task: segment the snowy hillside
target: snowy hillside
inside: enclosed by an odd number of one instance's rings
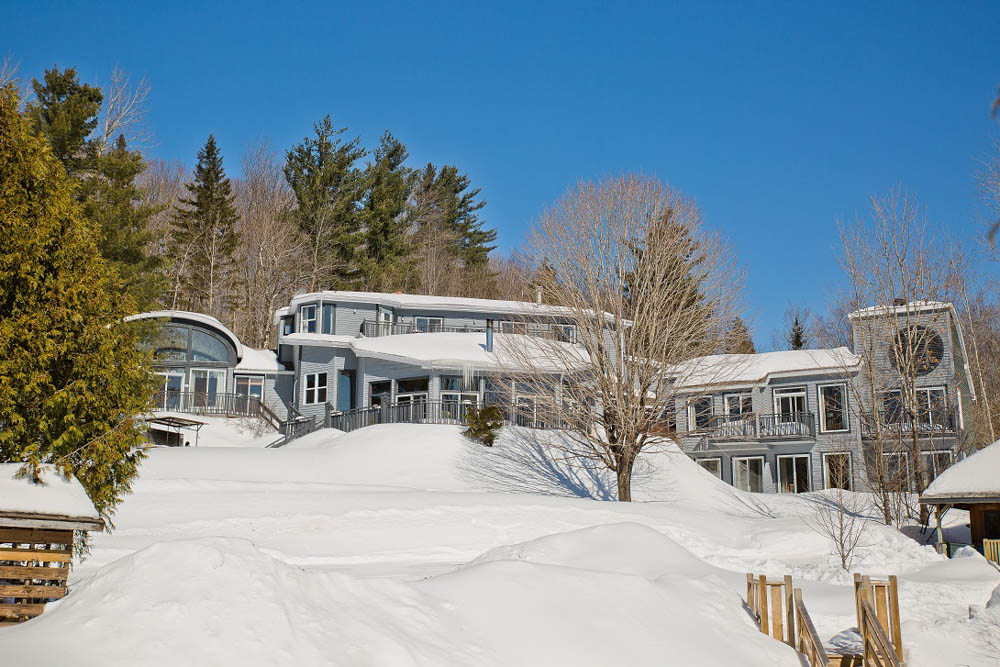
[[[747,495],[715,479],[669,445],[645,458],[635,478],[635,504],[608,502],[616,487],[608,474],[566,460],[550,444],[556,433],[507,428],[493,449],[465,440],[456,426],[385,425],[345,434],[320,431],[280,449],[209,447],[153,450],[129,499],[121,507],[113,534],[96,536],[92,557],[74,570],[72,593],[32,622],[0,632],[0,654],[27,661],[40,641],[74,665],[419,665],[800,664],[794,651],[758,633],[742,606],[746,571],[794,575],[823,637],[850,641],[854,617],[852,593],[827,540],[807,524],[822,495],[800,497]],[[859,570],[876,575],[900,573],[904,644],[911,652],[910,666],[939,664],[942,657],[966,664],[989,664],[1000,645],[1000,604],[969,619],[969,605],[984,605],[1000,581],[1000,574],[976,555],[949,561],[895,531],[874,525],[866,538]]]

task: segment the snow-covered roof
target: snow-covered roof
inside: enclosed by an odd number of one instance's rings
[[[935,301],[919,300],[900,305],[877,305],[864,308],[851,312],[848,316],[849,319],[868,317],[878,315],[896,314],[924,312],[931,312],[941,310],[953,310],[954,306],[950,303]]]
[[[283,343],[350,348],[358,357],[379,359],[417,365],[423,368],[459,368],[468,367],[485,370],[514,367],[518,365],[515,359],[523,359],[525,351],[537,351],[537,369],[547,370],[543,357],[552,355],[552,344],[558,344],[567,348],[559,356],[567,358],[583,354],[582,350],[568,343],[556,343],[518,334],[494,334],[494,352],[486,352],[486,337],[484,333],[462,333],[437,332],[405,334],[370,338],[339,335],[307,334],[291,334],[282,338]],[[549,365],[552,371],[568,370],[554,360]],[[520,351],[516,356],[510,352],[515,346]]]
[[[341,291],[323,291],[297,295],[291,301],[292,306],[322,299],[338,302],[375,304],[404,309],[448,310],[459,312],[477,312],[528,315],[571,315],[573,311],[564,307],[527,302],[461,297],[453,297],[392,293]],[[287,315],[287,308],[278,311]]]
[[[725,354],[702,357],[677,365],[675,386],[682,388],[692,388],[719,385],[731,386],[765,384],[770,378],[830,371],[849,372],[858,368],[860,359],[845,347],[826,349],[778,351],[756,354]]]
[[[271,350],[263,350],[247,347],[243,347],[243,357],[233,370],[236,372],[258,372],[271,373],[285,371],[284,366],[278,361],[276,353]]]
[[[74,477],[65,478],[52,466],[43,466],[38,473],[43,483],[34,483],[28,478],[18,478],[17,473],[22,467],[23,463],[1,463],[0,468],[0,517],[11,515],[25,517],[63,518],[90,521],[101,521],[100,516],[80,482]]]
[[[146,319],[179,319],[197,322],[216,330],[229,339],[236,349],[237,359],[242,359],[244,353],[242,344],[236,335],[218,319],[212,316],[196,312],[179,310],[158,310],[132,315],[125,318],[126,321],[130,321]]]
[[[929,503],[952,501],[959,502],[1000,502],[1000,441],[997,441],[949,467],[931,483],[920,497],[920,502]]]

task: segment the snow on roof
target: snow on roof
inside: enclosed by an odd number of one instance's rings
[[[66,517],[77,519],[100,520],[98,513],[83,487],[75,477],[65,478],[51,466],[45,466],[40,469],[39,475],[43,483],[34,483],[28,478],[17,478],[17,473],[22,467],[23,463],[1,463],[0,468],[0,516],[7,513],[58,517]]]
[[[278,361],[276,353],[271,350],[261,350],[244,346],[243,351],[243,357],[234,369],[237,372],[257,371],[260,372],[271,373],[285,370],[283,365]]]
[[[847,318],[852,319],[879,315],[924,312],[940,310],[954,310],[953,304],[945,302],[920,300],[900,305],[876,305],[854,311],[849,314]]]
[[[954,500],[995,499],[1000,498],[1000,441],[997,441],[949,467],[930,484],[921,496],[921,502],[932,502],[936,500]]]
[[[675,387],[690,388],[714,385],[736,385],[765,384],[772,376],[797,375],[825,371],[851,371],[858,367],[860,359],[845,347],[829,349],[779,351],[756,354],[725,354],[702,357],[677,365]]]
[[[479,298],[455,297],[391,293],[340,291],[325,291],[297,295],[291,301],[292,305],[323,299],[351,303],[370,303],[405,309],[451,310],[461,312],[477,312],[534,315],[569,315],[573,312],[565,307],[517,301],[498,300]]]
[[[124,321],[131,321],[145,319],[180,319],[198,322],[216,330],[228,338],[236,348],[237,359],[241,359],[243,355],[243,347],[236,334],[215,317],[197,312],[177,310],[158,310],[127,316]]]
[[[424,368],[460,368],[493,369],[517,366],[515,359],[523,359],[525,350],[533,353],[538,364],[534,369],[558,371],[567,369],[554,358],[550,364],[546,364],[543,357],[552,354],[552,344],[565,345],[565,352],[559,356],[571,358],[576,353],[583,362],[582,351],[569,343],[558,343],[518,334],[494,334],[494,352],[486,352],[486,333],[463,333],[436,332],[405,334],[370,338],[339,335],[307,334],[291,334],[282,338],[283,343],[292,344],[321,345],[350,348],[358,357],[373,358],[419,365]],[[516,355],[509,352],[516,346],[520,352]]]

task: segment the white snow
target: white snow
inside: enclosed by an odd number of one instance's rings
[[[172,416],[202,423],[201,429],[187,428],[180,429],[181,437],[193,447],[220,447],[261,448],[273,443],[281,438],[280,434],[274,429],[258,420],[171,412],[167,411],[158,411],[149,416],[166,417]],[[160,424],[148,423],[148,428],[177,434],[177,429]],[[254,429],[258,429],[259,435],[255,435]]]
[[[19,463],[1,463],[0,468],[0,512],[11,512],[44,515],[52,515],[76,518],[97,519],[99,515],[79,481],[74,476],[64,477],[52,466],[43,466],[39,472],[41,483],[35,483],[28,477],[18,477],[17,473],[24,466]]]
[[[323,300],[347,303],[377,304],[389,307],[407,309],[445,310],[463,312],[499,314],[503,313],[527,315],[551,315],[570,314],[571,310],[567,308],[530,302],[511,301],[476,298],[390,293],[339,291],[325,291],[298,295],[291,300],[291,306]]]
[[[809,527],[809,518],[826,496],[768,496],[743,493],[715,479],[669,443],[650,453],[637,468],[633,503],[604,502],[615,495],[614,481],[605,471],[566,460],[553,445],[561,434],[506,427],[492,449],[466,440],[454,426],[383,425],[348,433],[321,430],[280,449],[206,447],[152,450],[131,495],[115,517],[116,532],[94,536],[92,556],[73,571],[70,595],[33,621],[0,632],[0,656],[37,663],[41,645],[52,663],[174,665],[526,665],[801,664],[793,650],[758,633],[742,606],[746,572],[794,576],[823,638],[850,644],[855,615],[849,574],[841,572],[828,539]],[[1000,636],[996,607],[983,608],[1000,581],[1000,575],[978,555],[948,560],[893,529],[873,524],[865,540],[857,570],[876,576],[900,575],[904,641],[912,667],[942,664],[993,665]],[[970,620],[970,604],[982,610]]]
[[[847,373],[857,368],[860,359],[846,347],[828,349],[790,350],[753,354],[724,354],[701,357],[677,365],[675,372],[677,387],[688,388],[718,384],[764,384],[772,377],[794,374],[836,371]]]
[[[243,349],[243,355],[240,361],[234,369],[236,373],[249,371],[270,372],[274,372],[284,370],[284,367],[279,363],[275,352],[271,350],[261,350],[244,346]]]
[[[921,496],[921,500],[931,500],[935,498],[949,499],[954,498],[1000,497],[1000,441],[991,444],[949,467],[932,482]]]

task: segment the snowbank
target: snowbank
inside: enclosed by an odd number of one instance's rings
[[[83,487],[75,477],[64,478],[53,466],[44,466],[40,471],[41,484],[34,483],[28,478],[17,478],[17,473],[23,465],[19,463],[2,463],[0,467],[0,511],[42,515],[55,515],[75,518],[98,519],[99,515]]]
[[[1000,497],[1000,440],[976,452],[967,458],[952,465],[943,472],[932,482],[921,496],[921,500],[986,497]]]
[[[237,418],[158,411],[155,417],[174,416],[203,423],[196,435],[195,430],[190,428],[180,429],[184,441],[189,442],[192,448],[236,447],[263,448],[281,438],[280,434],[273,428],[259,420],[253,420],[246,418]],[[150,429],[176,433],[177,429],[154,423],[148,423]],[[258,435],[253,431],[259,426]]]

